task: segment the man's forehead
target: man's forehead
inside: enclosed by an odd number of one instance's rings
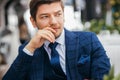
[[[55,11],[53,12],[58,12],[62,11],[62,7],[61,7],[60,3],[54,3],[50,4],[44,4],[40,6],[39,5],[38,11],[43,12],[50,12]]]

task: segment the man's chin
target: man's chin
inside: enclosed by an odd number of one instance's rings
[[[62,34],[60,33],[56,34],[55,35],[55,39],[56,39]]]

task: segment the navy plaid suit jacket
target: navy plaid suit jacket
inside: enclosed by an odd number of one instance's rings
[[[65,29],[65,34],[66,52],[66,68],[67,80],[81,80],[88,79],[99,80],[103,80],[103,75],[108,73],[110,68],[110,65],[109,58],[108,58],[104,49],[100,42],[94,33],[90,32],[70,32],[66,30]],[[38,49],[36,49],[35,54],[32,58],[32,56],[28,56],[27,54],[23,52],[23,49],[26,44],[25,44],[21,46],[20,46],[19,50],[19,54],[16,59],[13,63],[8,71],[3,78],[3,80],[43,80],[44,66],[44,53],[43,49],[45,49],[42,47]]]

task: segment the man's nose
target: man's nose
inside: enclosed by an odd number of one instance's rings
[[[57,22],[57,20],[55,16],[51,16],[50,23],[51,24],[56,24]]]

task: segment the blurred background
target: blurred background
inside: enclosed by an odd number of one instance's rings
[[[90,31],[95,32],[106,50],[107,54],[109,57],[112,65],[114,65],[115,69],[115,74],[116,76],[119,72],[120,74],[120,62],[119,64],[120,56],[120,0],[64,0],[65,8],[65,13],[64,11],[65,17],[65,28],[66,28],[73,31]],[[29,0],[0,0],[0,78],[2,77],[9,67],[16,57],[18,53],[18,47],[22,44],[27,40],[28,40],[35,34],[36,30],[36,29],[33,28],[31,23],[29,19],[30,16],[29,11]]]

